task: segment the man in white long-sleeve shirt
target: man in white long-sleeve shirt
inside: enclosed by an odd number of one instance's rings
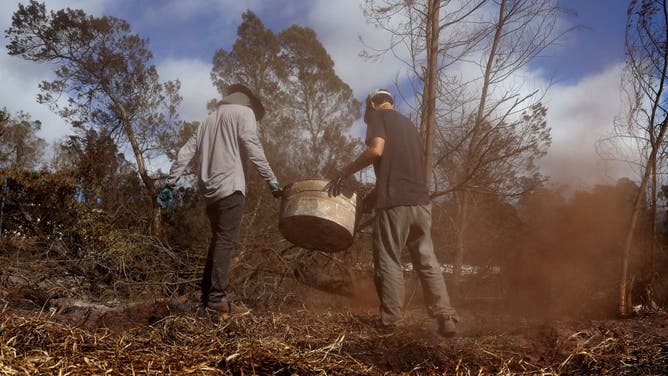
[[[261,120],[265,112],[263,105],[250,89],[240,84],[229,86],[228,93],[219,104],[215,112],[211,113],[194,134],[179,151],[176,160],[171,167],[168,179],[161,195],[163,202],[165,197],[171,197],[171,192],[193,158],[197,155],[196,163],[200,188],[206,203],[206,212],[211,224],[212,236],[201,284],[201,299],[204,307],[220,312],[235,313],[246,313],[247,309],[230,298],[228,291],[230,265],[235,246],[238,241],[246,191],[246,176],[247,161],[251,162],[263,179],[267,182],[275,197],[279,197],[282,192],[278,181],[266,159],[264,151],[257,134],[257,121]]]

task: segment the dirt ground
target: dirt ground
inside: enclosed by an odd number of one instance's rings
[[[434,322],[417,303],[409,305],[406,314],[406,325],[393,332],[383,332],[376,327],[377,313],[376,302],[333,298],[323,293],[309,306],[254,307],[251,314],[238,317],[212,315],[195,310],[196,293],[172,299],[97,303],[79,299],[52,298],[47,290],[6,280],[0,292],[0,375],[57,374],[78,375],[101,374],[127,375],[131,374],[312,375],[602,375],[660,375],[668,373],[668,315],[662,313],[640,314],[628,319],[542,318],[512,313],[495,303],[461,304],[458,309],[462,319],[457,337],[445,339],[436,335]]]

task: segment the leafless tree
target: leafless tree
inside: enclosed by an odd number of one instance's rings
[[[445,1],[378,2],[369,0],[366,7],[367,16],[377,24],[384,24],[393,37],[389,50],[400,56],[397,51],[400,47],[408,50],[410,59],[405,60],[415,77],[413,88],[423,90],[419,106],[421,125],[427,153],[426,172],[434,176],[433,197],[454,193],[458,213],[453,213],[460,241],[457,247],[454,268],[456,274],[460,273],[463,257],[468,205],[473,194],[497,194],[514,197],[531,188],[530,181],[540,181],[534,161],[544,155],[550,143],[549,129],[545,121],[546,108],[540,104],[540,90],[526,90],[520,81],[522,70],[531,61],[568,31],[557,27],[558,16],[564,11],[552,0],[484,1],[467,2]],[[480,69],[480,76],[460,75],[457,70],[472,64]],[[432,117],[435,124],[435,137],[430,136]]]
[[[495,3],[498,16],[489,19],[489,24],[482,46],[479,63],[482,75],[479,79],[468,84],[479,97],[471,103],[476,104],[473,114],[467,115],[466,105],[462,105],[461,113],[467,116],[466,121],[456,121],[458,132],[451,131],[448,127],[442,132],[445,144],[459,146],[455,148],[443,148],[442,161],[458,153],[455,159],[458,163],[449,162],[441,175],[450,189],[457,188],[454,197],[457,203],[456,223],[458,240],[455,252],[454,270],[456,284],[464,261],[468,208],[478,194],[498,194],[510,197],[517,197],[533,187],[542,180],[533,162],[543,156],[550,144],[550,130],[545,121],[546,108],[540,104],[540,92],[513,85],[522,69],[533,59],[568,31],[557,29],[557,20],[562,10],[551,0],[529,0],[515,1],[501,0]]]
[[[391,35],[390,46],[376,47],[368,47],[362,54],[368,58],[376,58],[390,52],[409,68],[410,73],[407,78],[413,92],[406,94],[412,98],[415,94],[417,103],[414,109],[419,115],[419,125],[425,144],[425,172],[430,186],[433,163],[433,149],[437,113],[436,103],[437,97],[447,91],[447,80],[442,79],[447,69],[465,58],[477,45],[482,39],[485,30],[474,24],[472,15],[484,6],[489,0],[480,0],[464,2],[447,0],[428,0],[412,1],[390,0],[366,0],[364,4],[364,14],[369,22],[387,31]],[[401,86],[396,86],[401,91]]]
[[[628,129],[638,131],[636,140],[644,143],[643,152],[648,154],[638,156],[638,160],[643,161],[640,186],[634,201],[634,206],[623,248],[619,296],[619,314],[623,316],[628,314],[630,310],[629,296],[630,292],[629,281],[629,270],[630,258],[641,213],[645,210],[645,197],[649,190],[650,214],[652,219],[656,217],[656,191],[658,162],[663,150],[665,133],[668,126],[668,113],[665,106],[664,91],[668,69],[668,8],[665,0],[634,0],[629,3],[626,30],[626,91],[631,94],[631,104]]]

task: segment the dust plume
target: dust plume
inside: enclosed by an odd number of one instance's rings
[[[521,208],[526,229],[520,237],[517,250],[508,264],[510,302],[516,309],[559,316],[570,315],[613,315],[615,311],[621,266],[622,246],[627,230],[637,186],[628,179],[621,179],[614,185],[599,185],[588,191],[577,191],[567,199],[557,192],[543,192],[528,199]],[[637,261],[646,247],[646,240],[641,234],[637,234],[632,259]],[[647,229],[644,222],[638,228]],[[632,265],[636,269],[641,265]],[[641,218],[642,223],[648,218]]]

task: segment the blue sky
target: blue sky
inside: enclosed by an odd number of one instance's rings
[[[399,63],[387,57],[382,63],[365,62],[358,55],[363,47],[357,39],[360,35],[377,45],[384,45],[389,39],[388,35],[367,25],[361,11],[361,0],[188,0],[46,0],[47,9],[60,9],[65,7],[80,8],[93,15],[108,15],[126,19],[135,33],[150,40],[149,47],[154,53],[154,61],[162,80],[181,79],[184,102],[180,109],[181,117],[186,120],[200,120],[205,114],[206,101],[217,95],[209,79],[213,52],[220,48],[228,49],[234,41],[242,13],[247,9],[253,10],[268,27],[277,32],[293,24],[312,27],[335,62],[335,68],[340,77],[352,87],[356,96],[361,99],[374,87],[390,87]],[[577,15],[566,15],[561,21],[564,26],[581,26],[529,66],[527,73],[533,81],[554,83],[544,99],[548,108],[548,123],[553,129],[553,146],[542,163],[545,172],[555,180],[575,187],[613,181],[629,172],[599,159],[594,150],[594,142],[608,133],[616,116],[620,116],[620,72],[624,60],[623,47],[627,0],[560,0],[561,5],[574,11]],[[35,102],[39,81],[50,78],[51,66],[28,63],[6,55],[4,39],[0,49],[0,77],[5,87],[0,92],[0,107],[6,107],[13,113],[22,109],[43,122],[42,136],[50,142],[68,134],[71,129],[45,107]],[[8,28],[18,1],[2,1],[0,5],[0,30]]]
[[[560,47],[550,55],[537,60],[536,64],[550,70],[556,74],[556,78],[561,81],[574,82],[588,75],[595,74],[612,64],[620,63],[624,58],[624,37],[626,18],[626,9],[630,0],[561,0],[560,4],[564,7],[572,10],[576,13],[565,15],[565,21],[578,27],[577,31],[566,35],[564,39],[559,43]]]

